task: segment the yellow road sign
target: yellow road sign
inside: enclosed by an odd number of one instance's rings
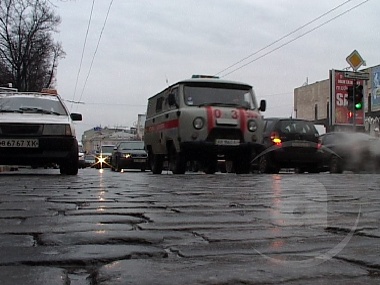
[[[357,50],[354,50],[346,59],[346,60],[350,65],[353,69],[355,71],[357,71],[358,68],[364,64],[364,61],[360,55]]]

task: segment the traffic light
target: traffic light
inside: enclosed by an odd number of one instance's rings
[[[351,111],[353,110],[354,96],[354,87],[352,86],[348,86],[347,95],[348,95],[347,98],[348,105],[347,106],[348,110]]]
[[[352,111],[348,111],[347,116],[347,122],[352,124],[353,122],[353,112]]]
[[[361,110],[363,107],[363,86],[361,85],[356,85],[355,87],[354,104],[355,110]]]

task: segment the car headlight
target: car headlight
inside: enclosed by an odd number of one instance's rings
[[[125,156],[125,158],[130,158],[131,156],[131,154],[130,153],[126,153]]]
[[[43,126],[43,130],[42,134],[45,135],[62,135],[71,136],[72,134],[71,128],[69,124],[46,124]]]
[[[203,128],[204,124],[204,119],[202,117],[198,117],[194,119],[193,123],[193,127],[198,130]]]
[[[252,120],[249,120],[247,124],[247,127],[250,132],[255,132],[257,129],[258,128],[257,125],[256,121]]]

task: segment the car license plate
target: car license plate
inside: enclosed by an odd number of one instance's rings
[[[134,159],[134,162],[138,163],[142,163],[146,162],[146,159]]]
[[[0,147],[11,148],[38,148],[39,146],[39,140],[37,139],[0,139]]]
[[[306,142],[293,142],[290,144],[294,147],[310,147],[310,143]]]
[[[216,139],[215,143],[216,145],[229,146],[236,146],[240,144],[240,140],[223,139]]]

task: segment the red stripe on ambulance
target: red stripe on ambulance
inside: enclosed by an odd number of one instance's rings
[[[150,132],[154,132],[171,129],[176,128],[178,128],[179,124],[179,119],[175,119],[173,120],[172,120],[154,125],[151,126],[146,128],[145,131],[145,132],[149,133]]]
[[[207,115],[207,122],[208,132],[210,132],[214,127],[214,115],[213,110],[211,106],[207,106],[209,107],[206,107]]]
[[[243,109],[239,109],[240,123],[240,129],[243,134],[246,132],[247,128],[247,112]]]

